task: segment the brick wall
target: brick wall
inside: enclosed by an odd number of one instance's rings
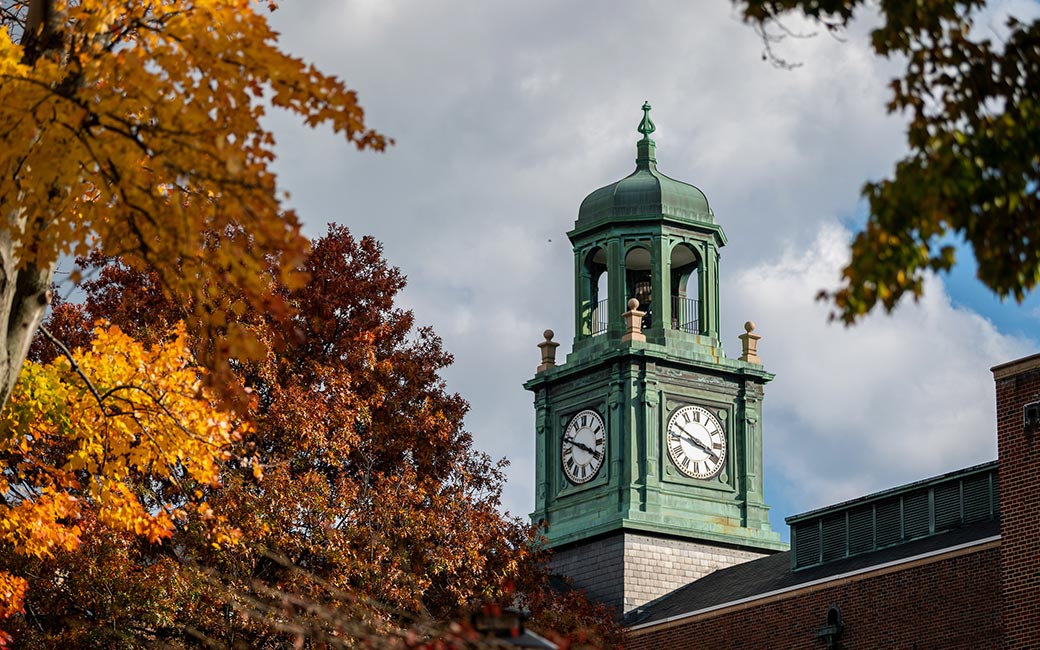
[[[992,368],[996,385],[998,450],[1001,505],[1001,553],[1002,587],[1005,606],[1004,617],[1005,649],[1040,648],[1040,511],[1040,430],[1027,431],[1024,425],[1024,405],[1040,401],[1040,354]]]
[[[627,613],[716,570],[761,557],[764,553],[676,539],[626,532],[620,532],[610,536],[557,550],[554,555],[553,568],[555,573],[568,576],[576,587],[585,589],[590,597],[620,609],[621,613]]]
[[[846,650],[903,649],[926,650],[995,650],[1000,649],[999,544],[994,543],[951,557],[941,557],[819,585],[707,613],[689,619],[629,632],[625,650],[822,650],[827,646],[815,633],[824,625],[828,607],[838,605],[845,625],[840,647]]]

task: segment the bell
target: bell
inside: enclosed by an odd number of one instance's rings
[[[643,309],[650,304],[652,295],[652,288],[650,280],[639,280],[635,286],[635,296],[640,302],[640,308]]]

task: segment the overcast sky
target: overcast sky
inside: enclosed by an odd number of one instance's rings
[[[777,52],[801,67],[783,71],[762,60],[762,43],[725,0],[612,2],[430,0],[312,0],[286,3],[272,17],[287,48],[357,88],[370,125],[397,140],[386,154],[359,153],[325,130],[308,130],[277,114],[269,119],[278,139],[280,181],[314,237],[332,220],[383,241],[387,258],[410,278],[401,302],[440,334],[457,361],[444,377],[473,407],[466,423],[480,449],[511,462],[503,504],[514,515],[526,516],[533,506],[533,397],[520,386],[534,374],[542,329],[553,328],[566,354],[573,336],[573,257],[566,234],[585,195],[632,172],[643,100],[652,102],[660,171],[702,188],[730,242],[722,251],[721,311],[726,352],[736,358],[744,320],[757,322],[763,363],[777,378],[767,386],[763,427],[767,500],[772,506],[772,524],[786,536],[784,516],[996,458],[992,365],[1038,351],[1040,302],[1034,295],[1023,306],[1001,304],[978,286],[969,260],[950,277],[934,278],[924,299],[849,329],[827,323],[827,307],[813,301],[818,289],[835,287],[851,235],[864,218],[859,191],[865,180],[884,178],[904,151],[902,118],[885,114],[887,86],[899,63],[879,61],[868,50],[869,19],[838,40],[826,34],[781,43]],[[999,35],[1005,12],[1037,13],[1035,2],[1001,3],[979,28]],[[792,21],[790,29],[808,33],[814,29]]]

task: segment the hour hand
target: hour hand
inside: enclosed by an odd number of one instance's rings
[[[680,434],[696,446],[708,454],[717,461],[719,458],[717,454],[707,445],[691,434],[680,428]]]
[[[596,455],[596,451],[583,443],[578,441],[573,438],[566,438],[566,441],[583,450],[591,454]]]

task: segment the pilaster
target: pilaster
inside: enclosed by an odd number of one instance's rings
[[[613,238],[607,243],[608,269],[608,300],[607,335],[612,340],[618,340],[622,334],[623,326],[620,316],[627,301],[625,294],[625,273],[624,252],[617,238]]]
[[[552,428],[551,424],[552,412],[551,405],[548,399],[548,391],[545,387],[536,391],[535,400],[536,461],[535,465],[536,471],[535,483],[536,487],[535,510],[531,517],[536,522],[548,520],[549,492],[549,477],[547,465],[551,456],[547,452],[548,438],[551,434]]]

